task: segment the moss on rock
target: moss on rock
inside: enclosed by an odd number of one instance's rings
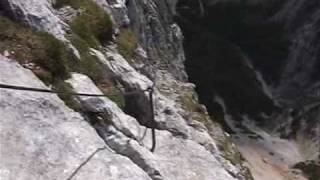
[[[318,162],[312,161],[306,161],[308,162],[304,162],[296,163],[298,164],[294,165],[294,168],[301,169],[306,176],[307,176],[309,180],[319,180],[320,174],[320,162],[316,163]]]
[[[136,53],[137,44],[138,46],[137,40],[134,34],[131,30],[127,28],[123,28],[120,33],[116,39],[116,44],[118,45],[119,53],[127,59],[133,59]]]
[[[185,111],[187,118],[191,118],[193,120],[203,123],[208,130],[210,136],[214,139],[217,144],[217,146],[222,153],[223,157],[228,160],[233,164],[241,168],[242,174],[249,180],[254,180],[248,168],[243,165],[244,159],[241,154],[237,149],[233,142],[232,138],[224,133],[220,124],[218,124],[214,116],[209,116],[205,107],[200,104],[199,103],[198,97],[196,93],[193,88],[189,88],[183,87],[185,88],[179,89],[179,95],[178,99],[182,107]]]
[[[64,93],[59,93],[58,95],[61,100],[63,100],[68,107],[76,111],[81,112],[82,110],[82,108],[80,102],[77,101],[72,94],[74,91],[70,84],[67,83],[63,81],[59,80],[54,83],[54,89],[57,91],[62,92]]]
[[[72,20],[69,24],[72,31],[74,33],[82,39],[93,48],[97,48],[101,43],[106,42],[112,39],[113,27],[111,19],[109,15],[100,7],[94,2],[90,0],[57,0],[54,7],[59,8],[63,6],[68,5],[75,9],[79,10],[80,14]]]
[[[124,98],[120,91],[117,91],[112,82],[111,78],[95,56],[92,56],[89,51],[91,44],[80,36],[74,33],[69,38],[74,46],[79,50],[81,56],[80,60],[73,56],[73,55],[63,43],[56,39],[51,35],[47,33],[38,31],[26,26],[13,21],[0,15],[0,52],[4,52],[9,53],[9,57],[17,60],[20,64],[33,71],[46,85],[52,85],[54,89],[65,93],[58,95],[70,108],[80,112],[80,106],[70,94],[73,90],[64,80],[70,77],[70,72],[76,72],[84,74],[90,77],[99,88],[107,81],[110,85],[107,91],[101,89],[110,99],[117,103],[120,107],[124,107]]]
[[[68,68],[66,65],[66,62],[68,58],[68,53],[64,45],[60,41],[56,39],[51,35],[47,33],[38,31],[18,23],[12,21],[6,17],[0,16],[0,51],[2,52],[7,51],[10,58],[16,59],[18,61],[23,65],[27,67],[33,71],[37,75],[46,83],[52,83],[55,78],[65,79],[65,78],[69,77]]]
[[[106,78],[106,72],[99,62],[99,60],[94,56],[90,54],[90,45],[84,40],[78,36],[77,35],[73,35],[70,39],[71,39],[72,44],[79,50],[81,58],[80,61],[76,59],[72,61],[69,62],[70,69],[75,72],[79,72],[80,73],[85,74],[88,76],[95,82],[104,81],[102,80]]]

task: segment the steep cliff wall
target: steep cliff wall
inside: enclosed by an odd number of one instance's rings
[[[320,80],[319,57],[319,11],[320,5],[318,1],[288,1],[282,8],[273,18],[274,20],[282,22],[287,30],[290,41],[290,49],[286,60],[286,64],[281,77],[279,85],[276,92],[289,110],[286,111],[289,116],[284,117],[285,121],[279,131],[281,131],[283,136],[295,139],[299,142],[300,149],[304,154],[305,159],[318,160],[320,159],[320,143],[319,139],[320,135],[320,123],[319,119],[320,115],[319,106],[319,84]],[[316,174],[312,176],[320,176]]]
[[[0,90],[1,153],[0,174],[7,179],[164,179],[202,179],[213,180],[251,179],[250,173],[243,165],[243,159],[228,136],[219,125],[213,122],[208,115],[205,107],[199,104],[193,84],[187,82],[187,77],[183,63],[185,59],[182,44],[183,38],[180,28],[174,21],[176,2],[163,0],[154,1],[94,0],[36,0],[7,0],[0,3],[1,18],[0,23],[0,49],[5,57],[1,56],[1,83],[48,88],[62,92],[60,96],[4,89]],[[153,98],[155,118],[152,122],[149,92],[144,90],[154,86]],[[104,94],[108,97],[86,97],[70,96],[74,93]],[[150,151],[152,144],[151,128],[155,128],[156,136],[155,152]],[[125,95],[133,90],[135,94]],[[47,85],[40,83],[39,78]]]
[[[175,180],[202,179],[212,180],[253,179],[244,164],[251,168],[255,178],[260,180],[298,178],[304,178],[297,172],[291,173],[293,166],[308,172],[311,179],[317,177],[320,141],[319,100],[319,44],[318,40],[319,2],[314,0],[275,1],[205,0],[4,0],[0,2],[0,59],[0,83],[46,88],[61,92],[56,95],[0,89],[0,124],[1,132],[0,177],[6,179],[133,179]],[[75,96],[71,93],[103,94],[107,97],[95,97]],[[155,151],[151,151],[154,130],[156,141]],[[152,97],[154,114],[150,105]],[[150,88],[154,90],[150,98]],[[249,162],[244,161],[243,155]]]
[[[206,105],[211,116],[222,123],[227,131],[235,134],[241,152],[257,167],[261,165],[251,153],[260,153],[256,143],[272,152],[282,153],[284,151],[291,155],[291,159],[297,162],[310,159],[318,161],[320,152],[319,139],[320,135],[319,112],[319,44],[318,30],[319,6],[318,1],[209,1],[179,1],[177,7],[178,21],[185,36],[186,66],[190,81],[196,84],[196,89],[199,94],[200,101]],[[253,168],[255,177],[264,174],[266,179],[270,178],[272,171],[260,171]],[[243,135],[255,139],[253,145],[242,139]],[[274,160],[278,155],[271,157],[267,155],[261,155]],[[285,149],[289,140],[288,147],[292,149],[290,153]],[[284,178],[281,173],[273,177]],[[273,169],[265,165],[262,169]],[[269,141],[274,143],[276,145],[269,144]]]

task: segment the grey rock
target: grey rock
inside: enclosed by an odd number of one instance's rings
[[[111,74],[111,76],[116,77],[119,82],[124,86],[125,90],[129,92],[134,91],[138,91],[139,93],[134,94],[130,96],[132,105],[130,105],[131,112],[138,116],[136,117],[140,123],[148,126],[149,127],[155,126],[153,122],[150,121],[151,118],[149,100],[149,92],[145,91],[153,86],[153,82],[145,76],[137,71],[124,59],[122,55],[119,54],[115,46],[110,46],[105,48],[103,52],[97,50],[91,49],[91,53],[99,59],[101,63]]]
[[[138,38],[139,43],[146,51],[149,58],[145,63],[148,64],[152,64],[153,68],[168,69],[174,76],[180,80],[185,81],[188,79],[184,69],[184,65],[185,57],[183,47],[183,36],[179,27],[174,23],[173,18],[175,14],[175,8],[176,0],[160,0],[156,1],[152,0],[133,0],[128,2],[127,9],[128,7],[128,16],[131,23],[130,25]],[[154,74],[151,70],[150,74]]]
[[[216,140],[208,133],[208,129],[203,124],[192,119],[187,119],[184,117],[192,117],[187,110],[184,110],[181,106],[179,99],[182,93],[190,88],[193,92],[194,85],[177,81],[169,72],[162,70],[164,71],[158,71],[156,75],[157,83],[154,92],[154,97],[153,97],[155,112],[155,127],[162,130],[165,132],[169,131],[175,138],[187,140],[188,139],[197,144],[205,148],[213,158],[218,160],[221,166],[231,173],[238,176],[240,180],[246,178],[241,174],[241,170],[223,157],[222,153],[218,149],[215,141],[218,139],[224,142],[224,135],[220,127],[213,127],[211,130],[220,135],[215,135]],[[112,74],[120,80],[127,89],[134,89],[143,90],[150,86],[151,81],[145,76],[133,69],[119,53],[113,48],[109,47],[102,52],[92,49],[91,51],[105,66]],[[143,115],[142,124],[149,124],[145,122],[150,120],[150,109],[148,109],[149,98],[147,93],[141,93],[136,101],[137,101],[135,108],[136,112],[139,108],[144,109],[146,114],[138,113]],[[203,120],[210,120],[207,114],[203,118]],[[140,123],[142,119],[138,119]]]
[[[145,148],[143,148],[134,141],[128,139],[118,134],[114,133],[106,139],[110,147],[114,148],[115,151],[121,154],[126,155],[142,168],[154,179],[187,180],[195,179],[208,180],[214,179],[221,180],[230,180],[234,179],[220,164],[204,147],[192,141],[176,138],[170,133],[167,131],[157,131],[157,146],[155,151],[153,154]],[[144,142],[146,147],[151,147],[151,140],[147,137],[152,137],[149,130],[144,140]]]
[[[75,179],[92,179],[100,180],[108,178],[128,180],[133,179],[146,180],[150,179],[147,174],[125,157],[115,153],[109,149],[93,128],[77,113],[68,108],[64,104],[56,95],[34,92],[19,91],[0,89],[0,127],[1,131],[0,142],[1,151],[0,162],[0,171],[1,179],[10,180],[18,180],[35,179],[39,180],[46,179],[58,180],[72,177]],[[15,62],[0,55],[0,82],[8,84],[41,88],[47,88],[30,71],[23,68]]]
[[[65,34],[65,30],[68,26],[57,16],[55,15],[54,10],[50,2],[46,0],[23,0],[25,1],[17,0],[3,0],[1,3],[6,9],[8,11],[12,14],[14,18],[27,24],[35,28],[49,32],[62,41],[66,41]]]
[[[139,123],[133,117],[129,116],[122,111],[116,104],[106,97],[96,98],[98,97],[78,97],[81,103],[84,107],[86,111],[94,112],[99,113],[107,113],[108,117],[112,124],[114,126],[120,131],[125,134],[125,135],[134,139],[138,139],[138,138],[142,131],[142,129]],[[85,92],[91,94],[103,94],[87,76],[77,73],[73,73],[71,77],[67,82],[70,83],[73,88],[77,93],[81,93]]]
[[[167,131],[156,131],[157,138],[156,142],[157,144],[155,153],[151,153],[147,147],[151,147],[151,138],[150,130],[138,124],[135,119],[125,114],[112,102],[108,98],[86,97],[79,97],[80,101],[85,106],[87,110],[100,112],[107,111],[110,115],[109,120],[114,123],[105,124],[101,123],[94,126],[101,136],[110,147],[118,153],[128,157],[141,168],[145,170],[152,179],[179,179],[183,180],[194,179],[233,179],[227,171],[221,166],[219,161],[213,156],[201,145],[194,141],[177,138]],[[72,79],[68,80],[77,93],[85,92],[93,94],[102,94],[87,76],[79,74],[73,74]],[[143,135],[143,130],[147,129],[147,134]],[[113,68],[118,69],[114,65]]]
[[[44,0],[23,0],[25,1],[17,0],[4,0],[0,2],[0,5],[4,7],[15,20],[21,21],[26,24],[41,31],[45,31],[51,34],[61,41],[65,42],[75,55],[76,57],[80,58],[80,55],[78,51],[70,42],[66,37],[66,33],[69,29],[68,25],[59,18],[52,6],[52,1]]]
[[[141,171],[141,169],[136,166],[133,166],[131,162],[127,158],[106,150],[105,152],[98,152],[86,165],[82,167],[82,170],[72,179],[79,180],[85,180],[92,179],[97,180],[101,179],[116,180],[133,180],[131,179],[140,180],[151,180],[145,172]],[[93,166],[94,170],[91,170]]]
[[[3,54],[5,57],[9,57],[10,55],[9,51],[7,50],[6,49],[3,53]]]
[[[130,20],[129,20],[127,11],[126,0],[108,0],[110,9],[116,24],[117,24],[118,27],[127,26],[130,24]]]
[[[126,91],[137,90],[141,92],[130,99],[131,111],[126,114],[108,98],[98,98],[78,97],[79,102],[87,111],[96,112],[105,112],[107,116],[102,117],[97,124],[92,124],[102,139],[100,139],[92,127],[85,121],[83,117],[69,109],[54,95],[30,95],[24,96],[19,93],[14,105],[5,105],[12,93],[6,94],[4,104],[0,95],[0,110],[1,114],[9,110],[9,115],[4,115],[5,118],[13,119],[22,113],[26,114],[29,121],[44,126],[36,129],[30,126],[22,126],[28,128],[23,140],[28,139],[36,139],[42,135],[49,136],[49,144],[45,139],[32,146],[40,151],[52,151],[60,154],[53,157],[47,155],[41,162],[41,167],[34,163],[37,154],[25,150],[23,156],[17,156],[14,167],[20,166],[22,162],[32,162],[26,165],[26,170],[21,172],[29,179],[64,179],[72,174],[87,158],[91,157],[72,178],[77,179],[100,179],[111,178],[118,179],[191,180],[195,179],[208,180],[223,180],[244,179],[241,175],[235,179],[234,174],[241,173],[238,167],[232,164],[222,156],[221,151],[217,148],[216,141],[202,123],[195,121],[198,115],[184,109],[179,97],[186,90],[193,89],[194,85],[185,82],[187,78],[183,64],[185,59],[182,44],[183,36],[179,27],[173,20],[176,1],[165,0],[153,1],[155,0],[130,1],[118,0],[114,1],[94,0],[97,4],[104,8],[112,17],[117,27],[126,26],[132,28],[137,37],[139,43],[137,53],[142,62],[138,70],[134,68],[119,54],[115,45],[110,45],[106,47],[99,47],[99,50],[91,49],[91,54],[96,56],[114,79],[120,83]],[[22,2],[15,0],[6,0],[6,5],[15,17],[29,25],[49,32],[65,42],[64,36],[68,26],[61,20],[69,21],[56,15],[58,12],[52,9],[51,4],[54,0],[43,0],[39,1],[29,0]],[[22,68],[15,64],[16,68],[12,67],[0,71],[0,81],[10,79],[19,83],[26,82],[37,87],[45,87],[28,71],[14,76],[8,72],[20,72]],[[73,86],[75,92],[96,93],[102,93],[87,76],[75,73],[68,82]],[[155,122],[150,122],[149,93],[144,91],[154,85]],[[149,150],[151,143],[150,127],[156,127],[156,149],[154,153]],[[56,166],[51,163],[51,158],[57,158],[63,165]],[[10,168],[10,164],[0,164],[1,173],[7,172],[5,168]],[[13,128],[19,129],[18,124],[24,123],[20,117]],[[220,128],[214,133],[225,136]],[[78,135],[72,134],[77,132],[80,124],[82,128]],[[64,139],[64,133],[71,133],[68,137]],[[30,148],[24,144],[21,149]],[[12,155],[20,154],[12,150]],[[51,124],[49,128],[45,128],[47,123]],[[39,108],[40,104],[48,106]],[[8,145],[9,150],[15,148]],[[67,174],[61,173],[63,168]],[[73,11],[69,9],[66,13]],[[46,100],[43,104],[42,98]],[[42,124],[37,122],[46,122]],[[101,148],[105,148],[97,152]]]
[[[70,22],[76,17],[78,17],[76,16],[82,12],[80,10],[76,10],[74,9],[70,6],[65,6],[57,10],[56,11],[57,15],[65,22]]]

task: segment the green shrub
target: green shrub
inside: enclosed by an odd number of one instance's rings
[[[89,49],[90,48],[89,44],[78,36],[74,35],[71,39],[71,41],[79,51],[81,55],[81,60],[75,60],[69,63],[69,66],[72,71],[79,72],[85,74],[91,78],[100,90],[119,106],[120,108],[124,108],[125,103],[125,99],[122,93],[116,88],[115,87],[111,79],[113,79],[106,74],[108,74],[107,70],[103,68],[103,67],[99,61],[96,57],[90,54]]]
[[[36,69],[32,71],[34,72],[32,73],[36,74],[37,77],[43,82],[47,85],[51,85],[54,81],[54,79],[53,75],[49,72],[42,69]]]
[[[47,33],[37,31],[25,26],[18,23],[12,21],[0,15],[0,51],[2,52],[6,50],[11,52],[10,57],[15,59],[22,64],[26,64],[31,63],[35,64],[35,67],[30,69],[37,75],[41,75],[41,79],[50,84],[53,80],[53,78],[59,78],[64,79],[69,76],[68,70],[65,64],[66,64],[68,53],[64,45],[60,41],[56,39],[51,35]]]
[[[65,5],[69,5],[75,9],[80,9],[81,14],[78,16],[69,24],[73,32],[84,40],[92,47],[96,48],[101,42],[103,43],[107,41],[111,40],[113,32],[112,31],[112,22],[109,15],[100,7],[94,2],[90,0],[57,0],[55,7],[59,8]]]
[[[121,55],[128,59],[133,58],[135,55],[135,51],[137,47],[137,41],[133,32],[129,29],[122,29],[118,37],[117,36],[116,42],[118,46],[119,51]]]
[[[197,121],[201,122],[205,124],[210,120],[208,115],[207,114],[206,109],[205,109],[199,104],[197,94],[192,90],[187,90],[185,89],[180,91],[180,96],[177,97],[180,99],[178,99],[181,104],[183,109],[187,112],[190,113],[188,116]]]
[[[80,61],[76,59],[70,62],[69,61],[69,66],[72,71],[81,73],[85,74],[89,77],[96,83],[103,81],[106,77],[105,78],[106,71],[95,56],[91,55],[89,51],[90,45],[85,41],[75,34],[71,39],[71,41],[79,51],[81,56],[81,60]]]
[[[294,168],[302,170],[304,174],[308,177],[309,180],[319,180],[320,174],[320,162],[318,163],[315,161],[305,161],[307,162],[303,162],[297,163],[298,164],[294,165]]]
[[[76,0],[63,2],[72,2],[73,6],[84,9],[83,13],[74,20],[71,25],[73,32],[69,38],[72,43],[79,51],[81,56],[80,60],[75,57],[65,46],[65,45],[48,33],[38,31],[0,16],[0,52],[8,51],[13,53],[9,57],[17,60],[22,65],[31,63],[36,64],[30,68],[38,77],[48,85],[53,85],[54,88],[65,93],[58,95],[66,104],[66,105],[75,110],[80,111],[80,106],[70,94],[73,90],[69,84],[64,83],[65,79],[69,78],[70,72],[78,72],[89,76],[99,88],[103,82],[111,82],[111,77],[107,77],[107,73],[96,57],[91,55],[89,51],[90,47],[96,47],[102,42],[107,39],[103,38],[112,34],[104,33],[112,28],[112,24],[108,15],[103,12],[99,7],[89,0]],[[120,107],[124,107],[124,98],[120,92],[111,83],[107,91],[103,91],[109,98],[117,103]]]
[[[50,71],[54,77],[58,77],[62,79],[69,77],[68,68],[65,63],[68,61],[68,53],[63,43],[53,37],[53,36],[46,33],[40,33],[41,44],[42,42],[43,44],[43,49],[45,52],[42,57],[37,57],[35,58],[35,62],[46,69],[50,70]],[[42,50],[38,49],[36,49],[40,51]],[[41,48],[40,43],[39,46]]]
[[[59,98],[63,100],[68,107],[76,111],[80,112],[82,109],[80,103],[76,100],[72,94],[74,92],[73,89],[70,84],[67,83],[63,81],[59,80],[55,82],[54,83],[54,88],[56,91],[63,92],[58,94]]]

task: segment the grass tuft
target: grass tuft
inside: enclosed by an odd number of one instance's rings
[[[6,51],[10,53],[9,57],[15,59],[23,65],[28,65],[29,70],[30,69],[44,81],[48,84],[52,83],[54,78],[58,78],[63,79],[69,77],[68,69],[65,62],[66,62],[68,57],[68,53],[64,45],[60,41],[56,39],[51,35],[47,33],[37,31],[25,26],[12,21],[7,18],[0,16],[0,51],[2,52]]]
[[[53,7],[58,8],[68,5],[75,9],[79,9],[81,13],[69,24],[72,31],[80,37],[90,45],[90,47],[97,48],[100,44],[108,41],[112,39],[113,30],[112,26],[112,22],[110,16],[100,7],[94,2],[90,0],[58,0]]]
[[[76,72],[84,74],[90,77],[100,89],[121,107],[124,107],[124,98],[121,92],[115,88],[112,80],[97,58],[89,53],[89,49],[93,47],[98,49],[100,45],[106,41],[111,40],[112,33],[112,23],[109,16],[97,5],[93,2],[89,0],[58,0],[54,7],[58,8],[64,5],[69,5],[76,9],[80,9],[81,14],[73,20],[70,24],[72,32],[69,38],[72,43],[79,51],[81,56],[80,60],[75,57],[62,42],[56,39],[51,35],[47,33],[38,31],[24,25],[12,21],[5,17],[0,16],[0,52],[6,51],[10,52],[10,58],[15,59],[20,63],[31,70],[45,83],[60,91],[66,92],[66,94],[59,94],[59,97],[71,108],[78,111],[80,110],[79,104],[67,93],[72,91],[72,87],[63,81],[70,77],[70,72]],[[101,87],[106,82],[110,84],[107,90]]]
[[[127,59],[131,59],[134,58],[136,52],[135,51],[137,47],[137,39],[136,39],[134,34],[131,30],[126,28],[127,29],[122,29],[119,35],[116,40],[120,54]]]
[[[59,98],[63,100],[68,107],[78,112],[81,112],[82,110],[82,108],[80,102],[79,102],[70,94],[74,92],[73,89],[70,84],[67,83],[63,81],[59,80],[54,83],[54,89],[61,92],[65,92],[62,94],[58,94]]]
[[[70,62],[68,66],[71,67],[70,69],[75,72],[79,72],[80,73],[85,74],[89,77],[96,83],[103,81],[106,77],[105,78],[106,70],[101,65],[96,57],[91,55],[89,51],[90,46],[87,42],[76,35],[72,36],[71,41],[75,47],[79,50],[81,56],[81,60],[74,60]]]

